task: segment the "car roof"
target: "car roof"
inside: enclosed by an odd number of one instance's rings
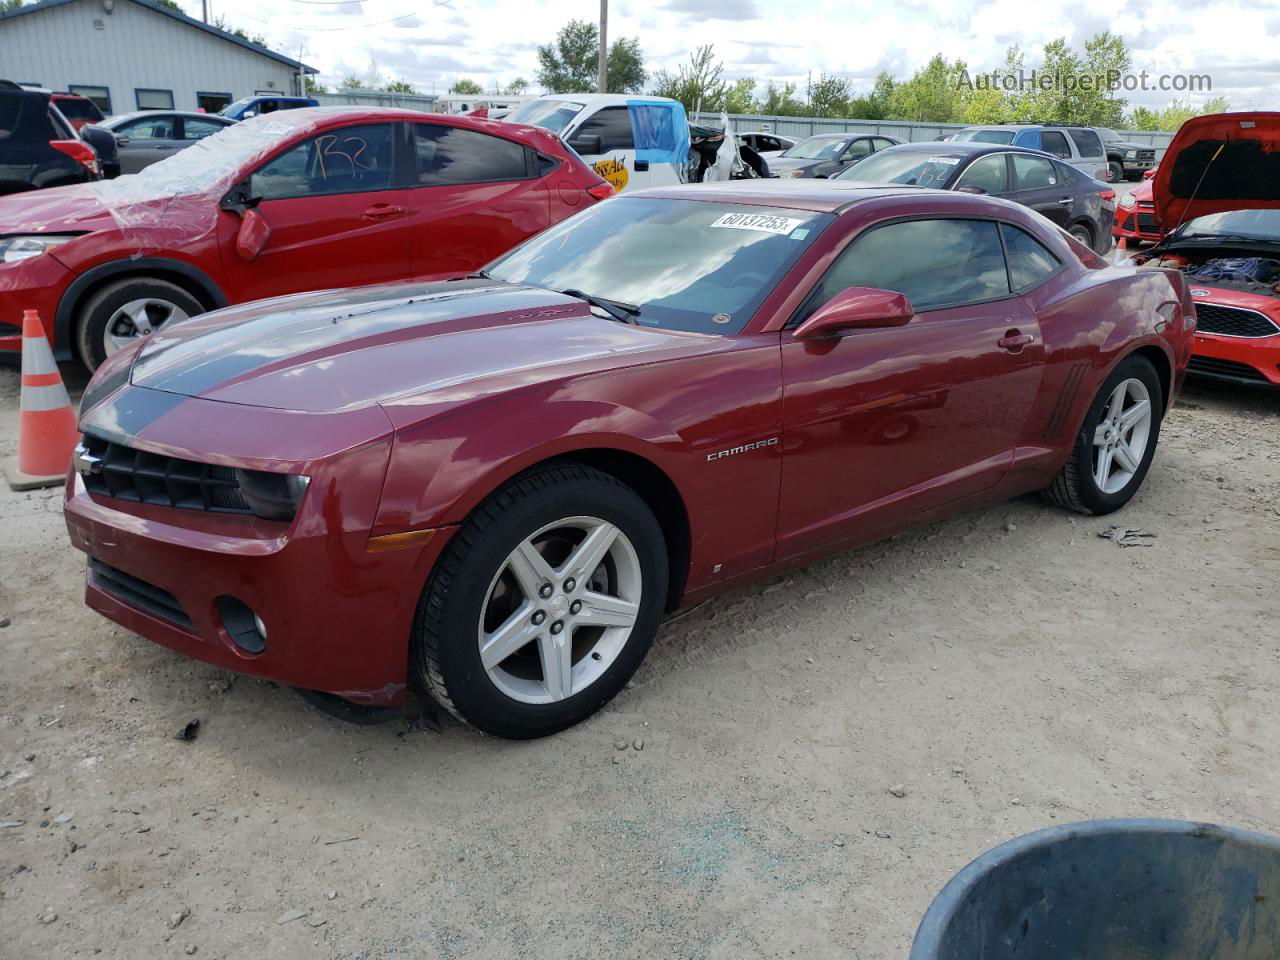
[[[624,105],[632,101],[652,101],[675,102],[665,97],[641,94],[581,93],[563,93],[561,94],[546,94],[533,99],[579,102],[587,106],[612,105]],[[476,99],[484,99],[484,94],[476,95]]]
[[[120,122],[148,116],[158,116],[172,117],[177,116],[204,119],[212,119],[216,122],[230,124],[235,122],[226,117],[206,112],[174,110],[140,110],[126,113],[116,114],[100,125],[114,125]]]
[[[979,141],[921,141],[898,144],[880,151],[876,154],[892,151],[899,153],[912,152],[974,156],[999,152],[1011,152],[1041,157],[1064,163],[1062,159],[1046,152],[1013,144],[990,143]]]
[[[874,198],[898,196],[918,197],[923,192],[935,193],[928,188],[906,185],[872,186],[826,179],[802,179],[784,180],[769,179],[726,181],[651,188],[627,193],[614,199],[621,200],[634,197],[749,203],[767,206],[786,207],[817,212],[836,212],[860,201]]]

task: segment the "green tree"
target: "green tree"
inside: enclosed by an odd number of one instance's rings
[[[303,78],[303,94],[309,96],[317,94],[328,94],[330,91],[327,86],[321,83],[312,75],[305,75]]]
[[[505,94],[511,96],[518,96],[523,95],[527,92],[529,85],[528,81],[523,78],[516,78],[505,87]]]
[[[448,93],[453,94],[474,96],[483,94],[483,87],[477,81],[467,78],[458,79],[450,88]]]
[[[763,96],[757,103],[757,110],[760,114],[774,116],[801,116],[805,114],[807,109],[805,104],[796,97],[796,85],[791,83],[776,84],[772,81],[768,81]]]
[[[248,42],[265,47],[267,43],[265,36],[261,34],[250,34],[240,27],[231,26],[222,15],[216,15],[209,25]]]
[[[714,50],[712,45],[705,45],[692,52],[688,64],[679,66],[674,74],[664,70],[655,75],[654,95],[680,100],[688,111],[718,111],[724,108],[730,86],[723,78],[723,65],[714,60]]]
[[[755,79],[750,77],[742,77],[735,81],[729,87],[726,93],[724,105],[725,111],[731,114],[748,114],[755,111],[754,93],[756,85]]]
[[[597,24],[577,19],[569,21],[559,32],[554,42],[537,48],[539,65],[537,80],[548,92],[559,93],[595,92],[598,78],[599,34]],[[606,81],[608,92],[622,93],[642,91],[646,77],[643,67],[643,55],[637,39],[622,38],[611,44],[607,60]]]
[[[383,84],[382,89],[386,92],[392,93],[413,94],[418,93],[412,85],[406,81],[400,80],[389,80]]]
[[[1185,122],[1194,117],[1227,112],[1231,109],[1226,97],[1219,96],[1208,99],[1203,106],[1197,108],[1176,98],[1160,111],[1142,107],[1136,107],[1125,121],[1130,128],[1140,130],[1174,132]]]
[[[967,67],[963,61],[947,62],[941,54],[936,54],[926,65],[905,82],[895,85],[889,100],[888,118],[922,122],[958,122],[961,117],[964,95],[963,77],[967,76]]]
[[[339,90],[360,90],[367,89],[366,83],[357,75],[353,73],[348,73],[339,84]]]
[[[822,74],[817,81],[811,84],[809,92],[810,111],[813,116],[822,117],[840,117],[849,115],[850,102],[852,95],[849,80]]]
[[[893,77],[886,71],[882,71],[876,78],[872,89],[868,94],[851,97],[847,109],[846,115],[853,118],[873,120],[887,119],[892,95],[896,85]]]

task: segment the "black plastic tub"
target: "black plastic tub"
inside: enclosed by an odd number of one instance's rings
[[[1156,820],[1101,820],[1054,827],[1020,837],[984,853],[956,875],[935,898],[917,930],[909,960],[1278,960],[1280,956],[1280,839],[1211,824]]]

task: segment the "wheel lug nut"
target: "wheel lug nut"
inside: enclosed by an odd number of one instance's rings
[[[551,624],[550,632],[554,635],[560,634],[563,630],[564,625],[562,621],[556,621]]]
[[[570,613],[575,615],[579,613],[582,607],[582,602],[579,600],[575,600],[570,606]]]
[[[543,611],[536,611],[531,618],[534,625],[540,625],[546,620],[546,613]]]
[[[545,583],[539,587],[539,596],[545,599],[551,597],[554,591],[552,585],[548,583]]]
[[[576,581],[572,578],[567,578],[564,583],[564,590],[567,592],[574,590],[576,586]]]

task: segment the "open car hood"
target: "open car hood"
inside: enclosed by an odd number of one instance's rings
[[[1161,227],[1167,234],[1184,221],[1209,214],[1245,209],[1280,208],[1280,112],[1244,112],[1209,115],[1187,120],[1175,134],[1152,180],[1156,212]]]

